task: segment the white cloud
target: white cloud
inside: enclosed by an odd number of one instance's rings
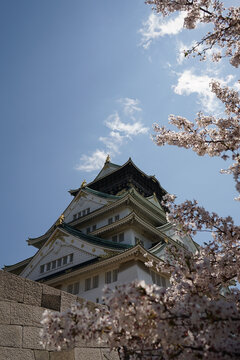
[[[139,107],[139,103],[140,103],[138,99],[124,98],[118,100],[123,106],[123,110],[125,114],[131,116],[136,112],[142,111],[143,110]]]
[[[119,153],[119,149],[122,144],[123,144],[124,138],[119,132],[111,131],[108,137],[99,137],[99,141],[100,141],[105,144],[107,149],[112,153]]]
[[[240,92],[240,81],[238,81],[234,83],[233,86],[235,90]]]
[[[174,92],[179,95],[189,95],[193,93],[196,93],[198,97],[198,101],[201,105],[202,109],[203,110],[209,113],[212,113],[220,110],[220,101],[216,98],[215,94],[211,92],[209,84],[213,79],[207,75],[195,75],[193,70],[185,70],[180,74],[178,74],[178,80],[177,85],[173,85]],[[230,82],[233,78],[232,76],[228,76],[225,80],[220,78],[217,79],[221,84],[225,85]]]
[[[99,141],[104,144],[105,148],[100,150],[98,149],[94,151],[91,155],[82,155],[80,159],[80,164],[75,168],[78,170],[82,170],[88,172],[100,169],[103,165],[108,153],[112,157],[113,157],[120,152],[120,148],[124,145],[130,140],[134,137],[141,134],[145,134],[149,131],[139,119],[137,119],[135,113],[139,114],[142,110],[138,99],[123,98],[116,101],[120,104],[121,108],[110,115],[108,117],[104,122],[105,126],[110,130],[108,135],[104,137],[102,136],[99,137]]]
[[[178,16],[171,17],[168,21],[162,16],[158,14],[152,13],[149,16],[147,21],[143,23],[143,27],[139,30],[141,37],[140,46],[141,44],[145,50],[149,47],[153,40],[162,37],[166,35],[175,35],[182,31],[184,22],[185,12],[181,12]]]
[[[105,122],[106,126],[110,129],[116,132],[122,133],[125,137],[130,137],[134,135],[137,135],[145,133],[148,131],[148,128],[144,127],[142,123],[138,121],[128,122],[122,122],[118,113],[119,112],[116,112],[108,117]]]
[[[97,149],[90,156],[84,155],[81,156],[80,160],[81,164],[76,167],[77,170],[82,170],[88,172],[90,172],[100,168],[104,162],[107,156],[107,152]]]

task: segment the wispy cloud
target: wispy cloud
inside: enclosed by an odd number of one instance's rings
[[[146,132],[147,129],[144,127],[140,121],[137,121],[134,117],[134,121],[126,123],[121,120],[119,115],[117,111],[115,113],[109,116],[105,122],[105,125],[115,133],[113,134],[119,133],[117,134],[122,134],[122,137],[128,137],[128,138],[134,135],[138,135]],[[133,116],[131,116],[131,119],[133,119]]]
[[[87,172],[90,172],[96,169],[98,169],[102,166],[99,164],[103,164],[107,156],[107,151],[97,149],[90,155],[85,155],[85,154],[81,156],[80,161],[81,163],[75,168],[78,170],[83,170]]]
[[[127,98],[122,98],[117,101],[122,104],[123,108],[123,111],[125,115],[130,116],[134,115],[135,112],[141,112],[142,110],[140,106],[139,105],[139,100],[137,99],[128,98],[126,97]]]
[[[205,75],[196,75],[192,69],[190,70],[184,70],[182,73],[178,74],[178,79],[177,84],[173,86],[174,92],[179,95],[189,95],[196,92],[198,98],[198,102],[201,106],[206,112],[211,113],[218,111],[220,111],[220,101],[216,98],[215,94],[211,92],[209,84],[212,80],[212,77]],[[222,84],[225,85],[229,83],[233,78],[231,75],[225,78],[226,79],[220,78],[216,79]]]
[[[80,159],[80,164],[76,168],[77,170],[81,170],[89,172],[99,169],[102,167],[106,158],[107,154],[109,154],[113,157],[120,152],[120,148],[124,145],[134,137],[141,134],[145,134],[148,132],[148,128],[144,126],[140,119],[137,117],[142,110],[138,99],[126,98],[121,98],[116,102],[121,105],[119,110],[114,112],[110,115],[107,118],[104,122],[104,125],[109,129],[109,133],[106,137],[100,136],[98,140],[105,146],[101,149],[97,149],[90,155],[82,155]]]
[[[182,31],[184,22],[185,13],[181,12],[178,16],[172,16],[167,20],[159,14],[151,13],[148,18],[146,22],[143,22],[143,27],[138,31],[141,35],[141,39],[140,44],[145,49],[149,48],[153,40],[155,40],[166,35],[175,35]]]

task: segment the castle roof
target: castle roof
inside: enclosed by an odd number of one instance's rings
[[[155,193],[159,200],[161,201],[162,197],[168,192],[163,188],[155,177],[156,176],[150,176],[146,174],[135,165],[130,157],[127,162],[121,166],[109,162],[105,162],[104,166],[95,179],[91,182],[87,184],[88,188],[105,193],[115,195],[121,191],[125,189],[129,189],[131,187],[135,187],[137,191],[145,197],[149,197]],[[76,196],[81,188],[79,188],[74,190],[70,190],[71,195]]]

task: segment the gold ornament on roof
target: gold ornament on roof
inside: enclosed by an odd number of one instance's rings
[[[105,163],[109,163],[110,161],[110,155],[108,154],[106,158]]]
[[[64,214],[61,214],[61,215],[58,220],[57,219],[56,225],[60,225],[60,224],[64,223]]]
[[[86,180],[84,180],[81,185],[81,189],[82,188],[86,187],[87,183]]]

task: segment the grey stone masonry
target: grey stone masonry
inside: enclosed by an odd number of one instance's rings
[[[28,280],[7,272],[0,270],[0,360],[105,360],[103,359],[115,360],[119,359],[117,353],[111,352],[110,354],[108,348],[101,347],[93,342],[86,344],[80,340],[76,342],[76,347],[73,349],[58,351],[54,351],[50,349],[44,350],[40,344],[40,334],[42,313],[46,309],[50,309],[56,311],[64,311],[70,307],[72,303],[79,302],[83,302],[84,300],[75,296],[43,284]],[[87,306],[92,309],[98,305],[88,302]]]

